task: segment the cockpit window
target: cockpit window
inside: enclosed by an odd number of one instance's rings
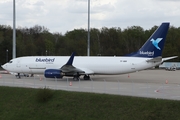
[[[12,63],[14,61],[9,61],[9,63]]]

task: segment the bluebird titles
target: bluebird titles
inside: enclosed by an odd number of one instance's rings
[[[55,58],[51,59],[52,58],[43,58],[45,59],[40,58],[36,58],[36,60],[34,61],[39,62],[54,62]]]
[[[148,51],[144,52],[145,51],[140,51],[140,54],[144,55],[153,56],[154,55],[154,51],[152,52]]]

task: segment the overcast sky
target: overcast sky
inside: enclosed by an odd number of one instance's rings
[[[143,27],[145,29],[149,29],[155,25],[159,25],[163,22],[170,22],[170,24],[176,27],[180,27],[180,0],[90,0],[90,6],[91,11],[90,18],[90,28],[96,28],[109,27],[107,28],[115,27],[119,27],[123,29],[134,25]],[[80,28],[87,29],[88,23],[88,0],[16,0],[16,27],[32,27],[35,25],[45,26],[51,33],[58,32],[63,34],[74,29],[78,29]],[[12,26],[13,20],[13,0],[0,0],[0,25],[8,25]]]

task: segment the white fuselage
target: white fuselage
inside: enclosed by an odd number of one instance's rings
[[[148,62],[146,61],[152,58],[129,57],[82,57],[76,56],[78,57],[74,57],[73,66],[86,72],[84,73],[87,74],[91,74],[108,75],[112,75],[129,73],[146,69],[151,68],[160,64],[161,64],[161,60],[160,62]],[[69,57],[47,56],[36,56],[32,57],[22,57],[16,58],[12,60],[4,65],[2,67],[10,72],[23,73],[38,74],[42,73],[43,74],[46,69],[59,69],[68,61]]]

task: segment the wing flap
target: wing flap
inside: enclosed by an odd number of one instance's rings
[[[71,65],[64,65],[63,68],[62,66],[60,70],[64,73],[86,73],[84,71],[75,67]]]
[[[85,74],[92,75],[90,74],[94,74],[94,71],[91,70],[86,68],[80,68],[81,70],[85,72]]]

